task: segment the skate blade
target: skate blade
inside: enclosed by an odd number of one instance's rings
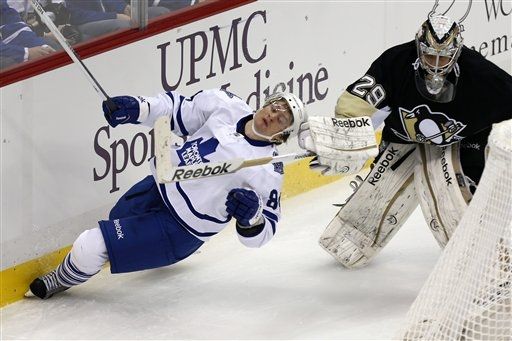
[[[24,297],[29,298],[35,297],[35,296],[29,289],[24,295]]]

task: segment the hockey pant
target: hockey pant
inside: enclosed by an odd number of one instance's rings
[[[136,271],[166,266],[177,262],[187,257],[196,251],[204,243],[183,228],[176,220],[165,205],[158,191],[157,185],[151,175],[135,185],[122,196],[110,212],[109,220],[99,221],[99,228],[84,231],[74,243],[72,249],[58,268],[59,279],[67,286],[76,285],[84,282],[99,271],[106,262],[110,260],[110,268],[112,273],[120,273]]]

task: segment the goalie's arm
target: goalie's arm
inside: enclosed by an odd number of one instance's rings
[[[359,171],[366,163],[370,159],[378,154],[377,142],[375,136],[375,130],[383,123],[390,113],[387,89],[388,85],[385,66],[391,57],[385,52],[378,59],[374,61],[365,75],[347,87],[338,99],[335,109],[335,118],[330,119],[325,117],[310,118],[309,127],[305,127],[299,134],[299,143],[302,147],[317,153],[318,157],[309,164],[311,168],[327,175],[339,173],[354,173]],[[353,120],[361,120],[366,124],[359,126],[346,128],[343,124],[349,124]]]
[[[390,106],[389,102],[390,92],[389,66],[394,64],[395,55],[391,53],[387,50],[373,62],[369,68],[363,76],[348,86],[339,97],[335,107],[335,114],[337,118],[360,117],[362,116],[371,117],[374,128],[377,129],[384,121],[390,113]]]
[[[378,154],[377,142],[375,136],[375,129],[381,126],[390,113],[390,109],[387,103],[386,93],[381,68],[381,57],[373,63],[368,73],[349,86],[338,99],[335,109],[336,118],[331,119],[323,117],[311,118],[309,126],[306,126],[303,132],[299,133],[299,142],[302,147],[317,153],[318,157],[310,163],[310,168],[327,175],[339,173],[354,173],[359,171],[366,163],[370,159]],[[363,125],[351,127],[350,122],[363,122]]]
[[[377,129],[390,114],[390,108],[386,106],[380,109],[375,107],[361,98],[354,95],[347,90],[345,90],[338,99],[335,109],[335,114],[337,118],[347,118],[366,117],[370,117],[374,128]]]

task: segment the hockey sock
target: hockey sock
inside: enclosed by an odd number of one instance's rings
[[[57,277],[59,281],[62,284],[66,286],[73,286],[81,284],[85,282],[98,272],[89,274],[83,272],[79,270],[73,262],[71,258],[71,253],[68,254],[63,261],[57,268]]]

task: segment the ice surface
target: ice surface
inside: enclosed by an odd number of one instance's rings
[[[182,262],[169,267],[130,274],[112,275],[106,268],[85,284],[71,289],[46,301],[34,297],[25,299],[1,309],[2,339],[388,339],[394,336],[406,312],[434,265],[441,252],[423,220],[419,208],[382,252],[365,269],[347,271],[317,245],[318,237],[338,210],[332,203],[342,203],[351,192],[348,178],[283,201],[282,208],[283,216],[276,235],[272,241],[261,249],[248,249],[238,242],[233,224],[201,248],[199,253]]]

